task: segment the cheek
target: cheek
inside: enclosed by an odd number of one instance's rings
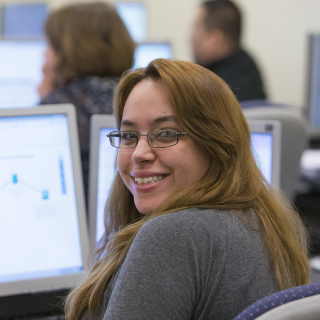
[[[179,189],[184,189],[198,183],[205,175],[207,173],[210,163],[207,156],[205,155],[203,151],[194,146],[195,147],[185,150],[181,154],[177,154],[173,157],[174,161],[173,167],[175,172],[175,180],[177,184]],[[175,159],[181,159],[179,162]]]
[[[117,157],[117,167],[120,175],[125,183],[127,184],[126,181],[128,178],[126,172],[128,172],[131,161],[131,157],[126,150],[120,149],[119,149]]]
[[[186,175],[190,177],[190,184],[195,184],[199,182],[204,177],[207,172],[209,168],[210,162],[207,157],[205,153],[197,148],[195,148],[195,151],[190,154],[189,157],[190,161],[188,164]]]

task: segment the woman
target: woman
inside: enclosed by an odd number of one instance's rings
[[[231,90],[218,76],[198,65],[188,62],[157,59],[150,63],[148,67],[127,72],[120,82],[114,104],[119,132],[110,133],[110,143],[118,149],[117,163],[118,171],[106,209],[105,232],[96,263],[85,282],[68,295],[66,306],[66,319],[219,319],[231,319],[252,303],[265,296],[282,289],[307,283],[309,278],[305,231],[298,216],[264,179],[257,167],[251,153],[249,129],[240,107]]]
[[[93,2],[86,4],[75,4],[66,6],[52,13],[48,18],[45,25],[45,30],[48,42],[43,69],[43,79],[38,89],[41,99],[40,104],[73,103],[77,110],[77,118],[79,130],[81,152],[85,185],[87,190],[89,147],[90,115],[103,113],[112,114],[112,103],[114,90],[123,72],[132,67],[135,44],[131,38],[124,24],[114,8],[109,4],[101,2]]]

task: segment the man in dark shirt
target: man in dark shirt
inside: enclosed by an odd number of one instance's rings
[[[243,50],[240,45],[241,25],[241,12],[230,0],[213,0],[203,2],[199,9],[195,21],[191,39],[194,58],[195,62],[203,66],[212,71],[222,78],[230,87],[239,101],[254,100],[265,100],[266,96],[261,78],[260,73],[255,63],[248,53]]]

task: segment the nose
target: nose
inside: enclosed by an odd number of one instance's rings
[[[153,149],[149,144],[146,136],[141,136],[136,147],[135,147],[133,152],[132,155],[132,159],[135,163],[150,162],[154,161],[155,157],[154,147]]]

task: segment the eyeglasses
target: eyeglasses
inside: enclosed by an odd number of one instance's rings
[[[132,148],[136,147],[138,143],[141,136],[147,136],[147,139],[150,146],[154,148],[164,148],[173,146],[177,144],[179,136],[187,135],[187,132],[182,132],[180,133],[175,130],[171,129],[158,129],[149,132],[146,134],[137,134],[136,132],[128,131],[114,131],[106,136],[109,137],[110,143],[113,147],[120,148]]]

